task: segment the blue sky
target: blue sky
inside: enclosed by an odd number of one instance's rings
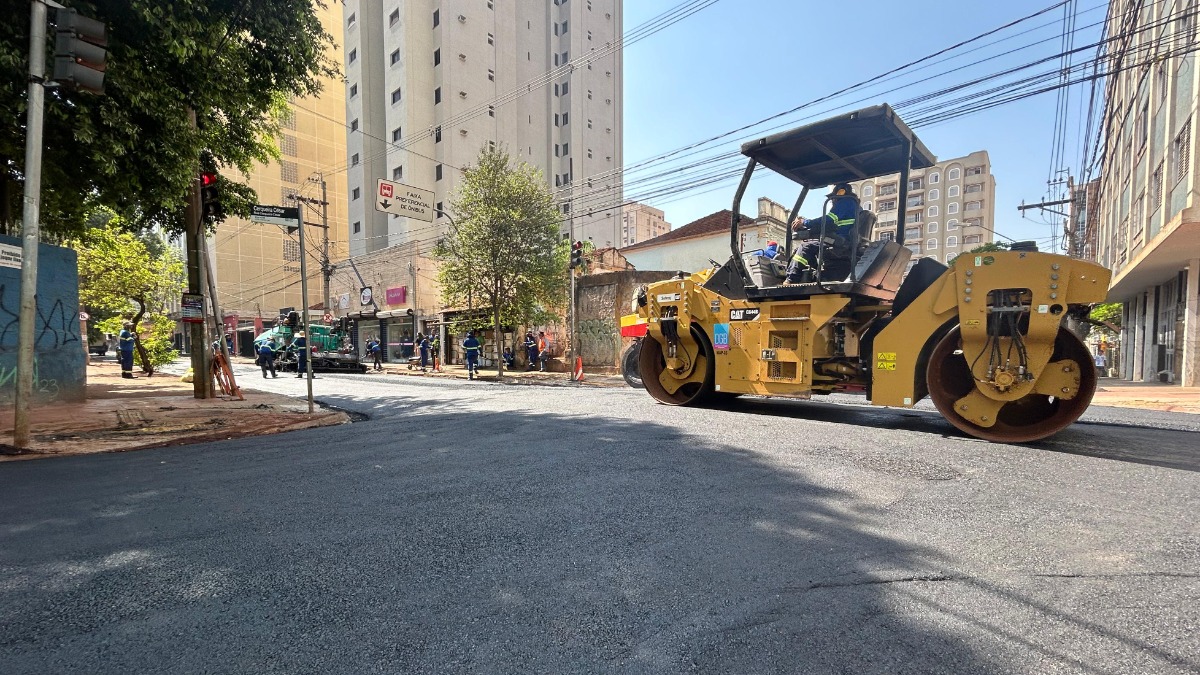
[[[953,3],[942,0],[865,0],[848,12],[842,3],[816,3],[798,0],[723,0],[625,49],[624,159],[626,167],[657,155],[720,134],[792,108],[1050,6],[1051,0]],[[1053,92],[916,130],[921,140],[942,160],[985,148],[990,154],[997,183],[997,232],[1018,239],[1037,239],[1047,251],[1052,228],[1034,211],[1024,220],[1016,208],[1022,201],[1035,202],[1046,196],[1057,98]],[[892,94],[881,94],[882,86],[847,95],[772,123],[788,129],[818,118],[882,102],[893,103],[980,75],[1059,53],[1064,9],[1059,8],[983,41],[1012,38],[990,47],[976,46],[957,58],[888,85],[896,86],[1017,47],[1044,40],[1040,45],[926,83],[912,84]],[[668,220],[677,227],[730,205],[736,181],[728,181],[688,193],[645,201],[665,211]],[[1076,47],[1095,42],[1101,29],[1084,27],[1104,20],[1104,0],[1073,0],[1078,11]],[[788,182],[755,179],[743,204],[743,212],[754,211],[753,199],[765,195],[790,206],[798,191]],[[631,0],[624,4],[626,31],[679,4],[681,0]],[[1064,166],[1074,169],[1078,166],[1080,102],[1088,90],[1072,89]],[[735,151],[743,140],[764,135],[765,125],[729,137],[686,159],[693,161],[722,152]],[[638,197],[637,171],[626,174],[626,199]],[[1042,26],[1021,36],[1015,33]],[[1090,58],[1092,49],[1078,58]]]

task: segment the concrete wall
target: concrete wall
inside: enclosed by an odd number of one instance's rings
[[[74,250],[41,244],[39,248],[38,262],[37,316],[35,327],[35,398],[42,401],[63,400],[82,400],[85,396],[86,372],[86,354],[80,335],[77,256]],[[4,263],[0,263],[0,403],[10,404],[15,395],[20,287],[20,267],[11,267],[6,254]],[[21,241],[15,238],[0,236],[0,245],[4,245],[5,252],[20,251]]]
[[[580,350],[585,367],[617,368],[626,342],[620,335],[620,317],[631,312],[631,302],[634,292],[639,285],[665,280],[674,276],[675,271],[624,271],[584,276],[577,287],[577,328],[579,335]]]
[[[709,259],[723,263],[730,258],[729,233],[719,233],[710,236],[674,241],[667,244],[622,252],[630,264],[639,270],[681,270],[691,273],[710,266]]]

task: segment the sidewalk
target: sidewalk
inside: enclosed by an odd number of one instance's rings
[[[1122,407],[1200,414],[1200,387],[1184,387],[1168,384],[1133,382],[1109,378],[1101,378],[1098,383],[1097,390],[1091,405]]]
[[[52,403],[34,406],[32,417],[32,441],[28,453],[12,455],[14,412],[11,408],[0,413],[0,462],[50,456],[117,452],[271,434],[349,422],[346,413],[318,408],[308,416],[306,402],[278,394],[244,391],[245,400],[194,399],[192,384],[180,382],[179,376],[162,373],[133,380],[120,379],[119,366],[114,362],[101,362],[88,365],[87,401],[77,403]],[[254,382],[238,382],[244,386]]]
[[[497,378],[495,366],[479,369],[476,380],[517,385],[568,386],[623,387],[627,386],[620,374],[595,374],[585,371],[583,380],[579,382],[570,381],[568,372],[553,372],[527,371],[522,369],[506,370],[502,379]],[[429,370],[422,372],[419,367],[409,370],[405,364],[384,363],[382,372],[369,370],[367,374],[379,374],[458,379],[466,380],[469,376],[464,365],[444,365],[439,373]]]

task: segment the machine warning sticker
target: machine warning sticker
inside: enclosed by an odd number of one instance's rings
[[[897,364],[894,362],[880,362],[876,363],[876,370],[889,371],[895,371]]]
[[[976,256],[974,260],[975,262],[975,266],[977,267],[985,265],[990,265],[994,264],[995,260],[994,256]]]
[[[882,362],[889,361],[894,362],[897,358],[897,354],[893,352],[878,352],[877,355],[877,360]]]
[[[673,294],[659,294],[656,296],[657,302],[661,303],[666,302],[671,302],[680,300],[680,293],[675,293]]]
[[[731,309],[730,314],[730,321],[749,321],[755,319],[760,315],[760,308],[746,308],[744,309]]]
[[[719,313],[721,303],[720,299],[715,299],[710,302],[710,311],[713,313]]]
[[[729,351],[729,346],[730,327],[729,324],[722,324],[718,323],[713,325],[713,346],[716,351]]]

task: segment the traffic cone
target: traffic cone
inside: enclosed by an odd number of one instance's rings
[[[577,357],[575,368],[574,379],[575,381],[579,382],[584,380],[583,366],[581,357]]]

